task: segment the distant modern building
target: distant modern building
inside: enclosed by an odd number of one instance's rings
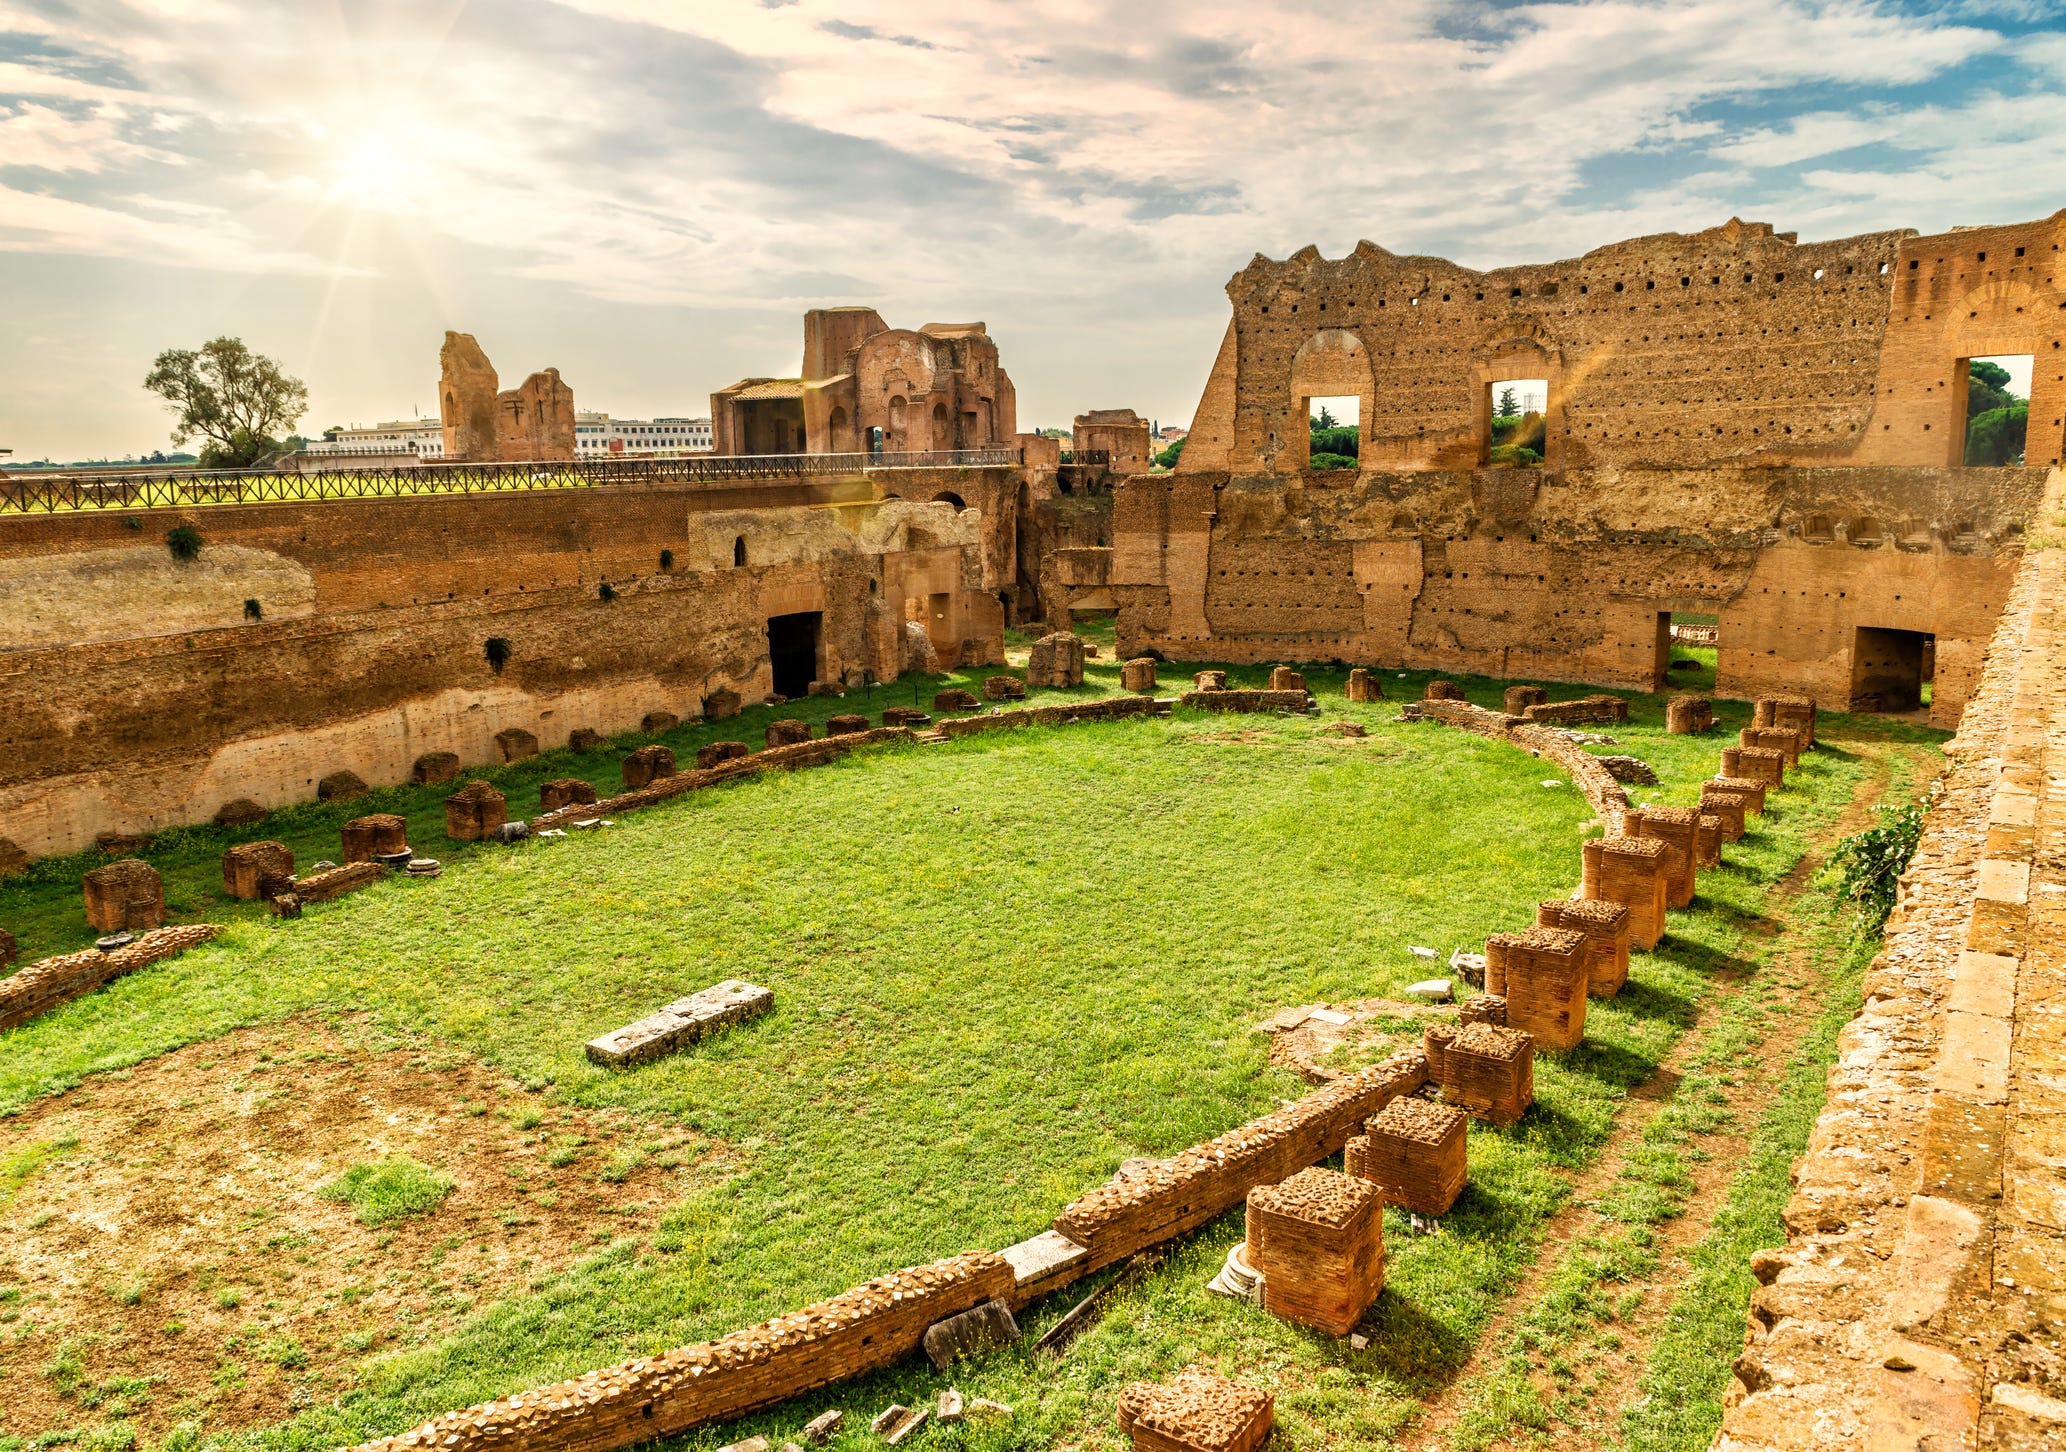
[[[438,459],[444,456],[443,432],[439,419],[434,418],[387,422],[365,427],[342,428],[326,432],[323,438],[308,442],[303,451],[311,454],[390,455],[412,454],[425,459]]]
[[[649,420],[614,419],[606,413],[581,412],[576,417],[576,457],[645,457],[711,452],[713,445],[712,424],[709,418],[666,417]]]
[[[614,419],[606,413],[578,412],[575,419],[576,458],[653,457],[712,451],[711,421],[707,418]],[[308,454],[379,455],[411,454],[427,460],[444,458],[444,438],[439,418],[429,418],[334,430],[305,446]]]

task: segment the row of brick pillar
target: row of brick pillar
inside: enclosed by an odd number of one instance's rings
[[[1534,924],[1524,931],[1493,933],[1485,944],[1485,994],[1462,1005],[1461,1025],[1494,1024],[1529,1041],[1515,1046],[1512,1085],[1498,1114],[1487,1096],[1487,1117],[1516,1116],[1526,1106],[1519,1091],[1534,1049],[1567,1050],[1583,1040],[1587,1001],[1615,996],[1626,982],[1630,952],[1653,949],[1666,932],[1667,911],[1692,904],[1699,870],[1719,865],[1721,844],[1742,838],[1748,818],[1763,812],[1768,790],[1784,785],[1785,774],[1815,742],[1815,707],[1810,699],[1784,696],[1759,698],[1737,745],[1722,751],[1722,774],[1703,783],[1698,807],[1631,809],[1623,814],[1617,834],[1584,842],[1579,896],[1539,902]],[[1435,1077],[1459,1030],[1444,1025],[1428,1030],[1426,1048]]]

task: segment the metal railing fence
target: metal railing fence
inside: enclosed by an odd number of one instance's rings
[[[0,514],[195,506],[230,503],[283,502],[558,489],[667,485],[812,478],[886,468],[1011,466],[1021,462],[1016,447],[972,450],[691,457],[492,463],[421,462],[391,467],[331,468],[305,473],[274,468],[236,471],[170,470],[144,473],[133,469],[0,474]]]

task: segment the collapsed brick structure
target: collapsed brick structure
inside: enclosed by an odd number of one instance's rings
[[[573,778],[557,778],[542,783],[540,787],[540,811],[550,812],[569,805],[592,804],[597,800],[596,788],[588,781]],[[704,764],[699,751],[698,764]]]
[[[1105,455],[1103,466],[1110,474],[1123,475],[1144,473],[1152,466],[1155,449],[1148,421],[1129,408],[1117,409],[1095,409],[1074,418],[1072,433],[1072,447],[1079,464],[1088,455],[1098,453]]]
[[[1174,474],[1127,477],[1115,490],[1108,574],[1122,650],[1196,659],[1273,660],[1294,640],[1308,658],[1664,689],[1674,610],[1717,614],[1718,693],[1739,698],[1779,690],[1832,706],[1897,689],[1870,676],[1921,672],[1925,636],[1934,642],[1933,723],[1956,723],[2048,468],[2061,459],[2066,371],[2053,366],[2066,339],[2065,211],[2040,221],[1922,236],[1894,231],[1810,244],[1749,222],[1617,242],[1565,261],[1479,272],[1436,257],[1395,255],[1366,241],[1338,260],[1309,247],[1280,262],[1258,256],[1228,283],[1232,317]],[[2000,353],[2035,356],[2026,468],[1964,469],[1966,359]],[[1504,380],[1541,380],[1547,392],[1542,468],[1490,469],[1492,400]],[[1309,470],[1309,401],[1347,394],[1360,399],[1358,470]]]
[[[1015,442],[1016,393],[984,324],[928,324],[915,331],[891,328],[873,308],[848,306],[806,312],[800,378],[749,378],[711,395],[713,446],[716,453],[738,455],[976,450]]]
[[[1117,1178],[1070,1203],[1053,1221],[1054,1231],[1090,1251],[1086,1273],[1206,1223],[1245,1199],[1252,1188],[1275,1184],[1341,1150],[1363,1122],[1426,1081],[1427,1061],[1421,1052],[1407,1050],[1369,1068],[1342,1076],[1285,1108],[1126,1177]]]
[[[1012,1293],[1012,1270],[1000,1256],[978,1251],[883,1276],[831,1298],[717,1339],[630,1361],[560,1383],[442,1415],[406,1433],[361,1445],[357,1452],[566,1452],[603,1452],[681,1433],[779,1402],[822,1385],[890,1365],[916,1351],[927,1328],[939,1320]]]
[[[1267,1438],[1274,1424],[1274,1402],[1271,1392],[1239,1383],[1200,1366],[1183,1368],[1168,1384],[1133,1382],[1121,1391],[1117,1409],[1118,1426],[1130,1437],[1134,1452],[1255,1452]]]
[[[110,951],[93,949],[41,960],[0,979],[0,1030],[10,1029],[61,1004],[95,990],[118,977],[181,952],[212,937],[220,930],[213,924],[153,928],[133,942]]]
[[[531,375],[516,389],[500,390],[496,372],[473,335],[448,330],[441,349],[439,395],[445,460],[455,462],[527,461],[571,461],[575,456],[575,413],[572,393],[553,367]]]

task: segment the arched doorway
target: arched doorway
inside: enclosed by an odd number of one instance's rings
[[[834,405],[827,419],[827,448],[829,452],[840,453],[854,451],[849,414],[843,406]]]
[[[944,403],[935,403],[931,411],[929,448],[938,451],[948,450],[957,447],[951,437],[949,413]]]
[[[900,395],[889,399],[887,414],[887,433],[886,448],[892,452],[903,452],[909,448],[907,429],[908,401]]]

